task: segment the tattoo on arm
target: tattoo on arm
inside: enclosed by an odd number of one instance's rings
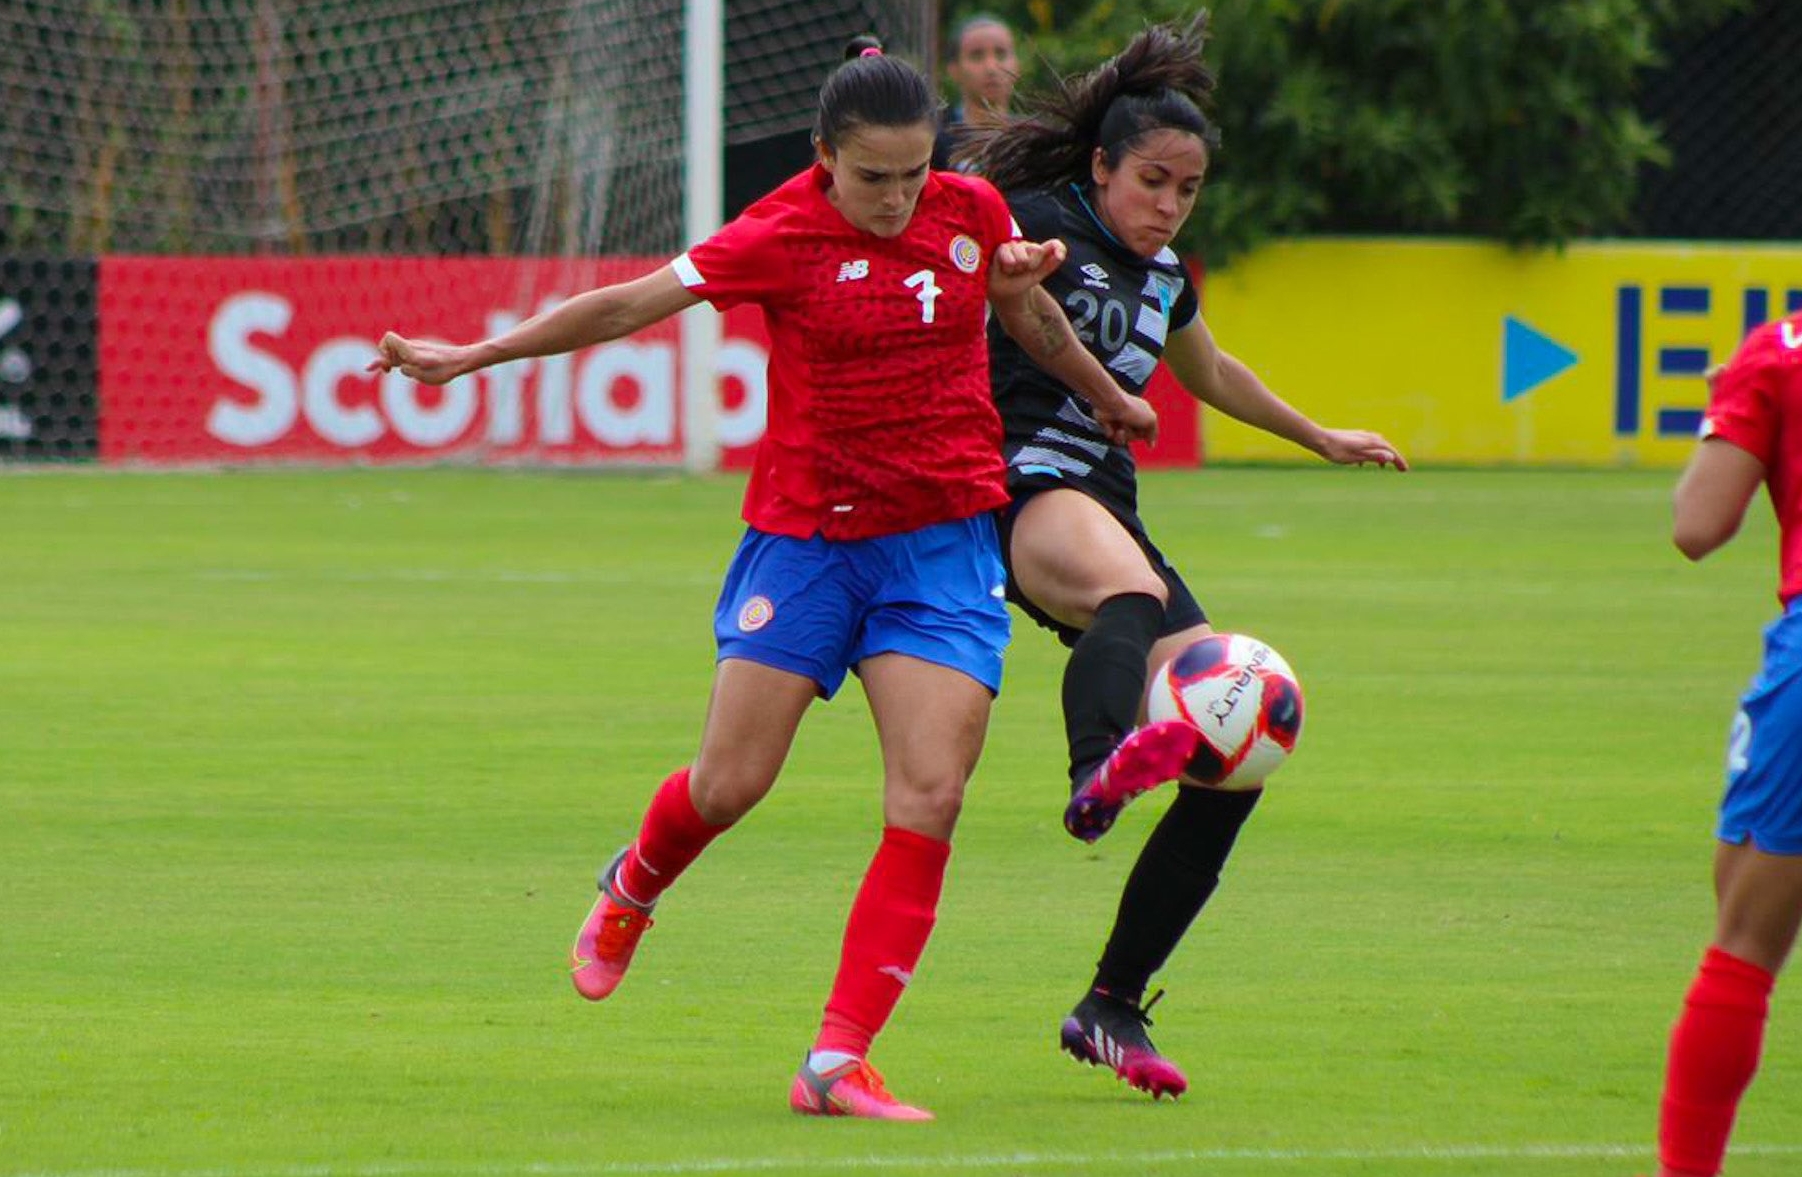
[[[1053,306],[1049,308],[1042,305],[1032,307],[1032,323],[1035,334],[1038,354],[1035,358],[1042,360],[1054,359],[1067,348],[1070,336],[1067,321],[1060,310]]]

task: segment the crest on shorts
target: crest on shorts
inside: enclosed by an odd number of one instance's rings
[[[981,248],[970,236],[960,234],[952,239],[949,252],[951,260],[958,270],[967,274],[976,272],[981,260]]]
[[[766,596],[756,595],[747,600],[740,609],[736,625],[742,632],[749,633],[759,630],[765,626],[774,618],[774,605]]]

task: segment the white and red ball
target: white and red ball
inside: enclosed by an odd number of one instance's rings
[[[1186,772],[1197,781],[1224,789],[1255,789],[1286,760],[1295,747],[1303,719],[1303,696],[1298,680],[1286,660],[1268,644],[1243,634],[1213,633],[1184,648],[1153,675],[1148,688],[1147,710],[1151,721],[1182,720],[1199,730],[1202,738]]]

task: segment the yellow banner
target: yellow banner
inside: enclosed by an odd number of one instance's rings
[[[1751,328],[1802,307],[1802,248],[1739,244],[1588,242],[1557,252],[1523,253],[1469,241],[1311,239],[1271,245],[1206,278],[1204,314],[1220,345],[1255,369],[1277,393],[1324,425],[1378,429],[1417,462],[1675,466],[1687,459],[1705,401],[1704,369],[1726,358]],[[1210,411],[1203,423],[1207,459],[1296,460],[1295,447]]]

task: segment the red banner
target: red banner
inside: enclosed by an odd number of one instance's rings
[[[436,388],[365,370],[384,330],[464,341],[494,334],[579,292],[651,272],[665,259],[401,259],[377,256],[298,259],[106,257],[100,262],[100,456],[105,462],[149,464],[408,462],[451,460],[503,463],[680,463],[683,451],[678,324],[672,319],[630,337],[569,355],[501,364]],[[725,315],[720,353],[722,409],[715,425],[725,466],[742,468],[763,429],[768,338],[760,311],[742,307]],[[1160,445],[1140,456],[1144,466],[1195,464],[1198,459],[1197,412],[1162,369],[1149,392],[1164,421]]]

